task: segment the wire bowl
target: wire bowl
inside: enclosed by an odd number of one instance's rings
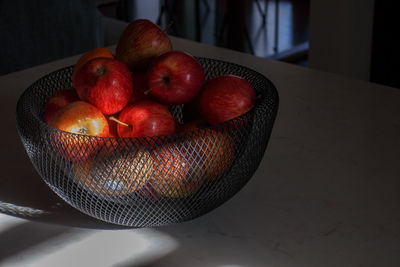
[[[24,91],[17,104],[16,117],[18,131],[25,148],[36,170],[53,191],[68,203],[82,212],[101,220],[120,225],[136,227],[145,227],[165,225],[186,221],[202,215],[214,209],[224,203],[242,188],[252,176],[260,163],[266,149],[278,108],[278,94],[276,88],[266,77],[251,69],[235,64],[207,58],[196,58],[204,68],[207,80],[223,74],[233,74],[244,78],[252,84],[258,96],[255,107],[249,112],[228,122],[212,127],[208,127],[166,136],[138,138],[120,138],[87,136],[64,132],[49,126],[43,120],[44,108],[48,98],[56,91],[71,87],[71,77],[73,66],[60,69],[41,78]],[[171,112],[178,123],[183,124],[185,105],[170,107]]]

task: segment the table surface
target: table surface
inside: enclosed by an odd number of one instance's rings
[[[98,221],[79,212],[58,198],[41,179],[28,159],[16,130],[15,111],[17,99],[30,84],[47,73],[75,63],[78,56],[57,61],[0,77],[1,111],[2,116],[0,161],[2,173],[0,180],[0,266],[168,266],[361,266],[400,266],[400,181],[399,177],[400,125],[400,90],[324,72],[171,37],[175,49],[186,51],[196,56],[209,57],[241,64],[262,73],[276,85],[280,98],[279,111],[265,155],[256,173],[240,192],[221,206],[205,215],[184,223],[154,228],[126,229]]]

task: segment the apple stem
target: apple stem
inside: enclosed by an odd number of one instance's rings
[[[119,120],[113,116],[110,116],[109,119],[113,121],[117,122],[117,123],[127,127],[132,127],[130,125]]]
[[[146,96],[147,95],[153,90],[153,88],[160,86],[164,85],[163,84],[162,82],[158,82],[156,83],[150,88],[143,92]]]
[[[144,92],[145,95],[148,95],[151,91],[153,88],[151,88],[145,91]]]
[[[173,25],[174,21],[172,19],[166,27],[165,27],[163,31],[166,32],[167,32],[169,28]]]

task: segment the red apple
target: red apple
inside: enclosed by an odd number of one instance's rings
[[[151,21],[143,19],[139,19],[132,22],[126,27],[117,44],[116,51],[116,58],[124,62],[132,70],[145,70],[152,60],[165,53],[172,50],[172,44],[167,34]]]
[[[75,101],[65,106],[58,111],[55,115],[51,123],[52,126],[61,130],[72,133],[85,135],[96,136],[108,136],[109,132],[109,127],[106,119],[100,110],[94,106],[86,102],[82,101]]]
[[[109,136],[109,127],[106,119],[99,109],[89,103],[82,101],[75,101],[65,106],[58,111],[51,122],[51,126],[66,132],[77,134],[80,135],[73,135],[65,133],[61,133],[52,140],[57,151],[65,158],[72,161],[88,159],[91,155],[101,147],[102,143],[100,139],[88,142],[88,138],[84,138],[82,135],[105,137]]]
[[[72,76],[71,75],[72,80],[72,84],[75,88],[75,80],[76,74],[81,67],[86,63],[92,59],[101,57],[114,58],[114,55],[106,48],[95,48],[88,51],[87,51],[83,54],[81,56],[76,63],[73,69]]]
[[[193,100],[198,94],[203,85],[205,75],[202,67],[194,57],[186,53],[178,51],[171,51],[160,56],[151,64],[147,72],[147,77],[148,87],[152,96],[162,103],[169,105],[175,105],[187,103]]]
[[[149,100],[145,100],[128,106],[122,110],[118,118],[122,122],[127,125],[118,124],[117,128],[119,137],[146,137],[166,135],[174,133],[176,129],[176,123],[167,107],[154,101]]]
[[[89,61],[80,68],[76,75],[75,81],[76,83],[76,90],[81,100],[89,102],[98,108],[104,115],[109,115],[117,113],[125,107],[130,99],[133,91],[132,78],[131,74],[127,66],[118,60],[109,58],[96,58]]]
[[[200,112],[204,120],[211,125],[215,125],[235,118],[251,110],[255,104],[256,97],[254,88],[248,81],[240,77],[232,75],[223,75],[207,81],[200,95],[199,102],[199,106]]]
[[[151,99],[151,95],[146,93],[148,89],[147,84],[147,79],[146,72],[135,72],[132,74],[133,82],[133,89],[134,87],[133,93],[130,100],[128,104],[133,104],[142,100],[148,99],[150,100]]]
[[[59,109],[72,102],[79,100],[79,98],[74,88],[67,88],[69,89],[64,89],[56,92],[48,99],[45,106],[44,119],[47,124],[50,124],[55,114]]]

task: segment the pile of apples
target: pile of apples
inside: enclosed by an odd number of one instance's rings
[[[47,100],[44,115],[45,122],[55,128],[75,134],[104,137],[155,137],[206,128],[205,133],[191,135],[191,140],[185,140],[185,145],[198,151],[188,151],[190,158],[186,157],[184,151],[168,147],[155,146],[139,153],[140,159],[125,157],[125,162],[111,161],[101,176],[91,177],[91,160],[97,149],[88,149],[94,144],[86,144],[82,141],[68,142],[64,140],[58,140],[57,147],[63,151],[63,157],[74,163],[75,168],[86,185],[97,192],[100,188],[107,194],[125,194],[148,188],[160,195],[168,197],[184,197],[195,192],[206,177],[218,177],[232,164],[234,151],[233,143],[227,134],[215,130],[207,129],[207,125],[216,125],[235,118],[249,111],[254,107],[256,99],[255,91],[251,84],[243,78],[232,75],[222,75],[206,81],[204,69],[194,57],[188,53],[174,50],[167,34],[155,24],[148,20],[140,19],[130,23],[120,37],[115,55],[105,48],[99,48],[88,51],[80,58],[74,67],[72,75],[72,87],[58,91]],[[184,117],[188,118],[183,125],[179,124],[170,113],[169,106],[184,105]],[[142,173],[115,171],[120,164],[138,169],[136,165],[145,164],[144,169],[154,170]],[[99,142],[93,146],[100,148],[107,142]],[[151,177],[146,177],[147,173],[153,173]]]

